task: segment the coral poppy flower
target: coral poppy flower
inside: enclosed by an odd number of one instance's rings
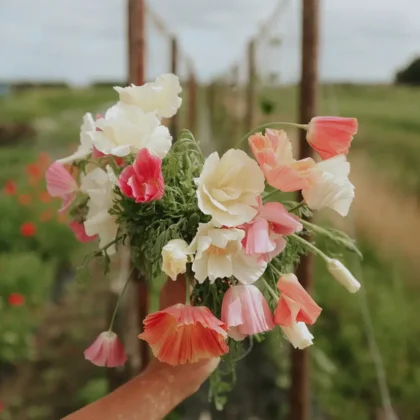
[[[277,287],[281,293],[281,295],[276,309],[274,313],[274,319],[276,324],[283,326],[288,327],[297,322],[303,322],[306,324],[314,324],[322,310],[311,297],[302,286],[295,275],[291,273],[281,276],[277,283]]]
[[[25,301],[25,297],[21,294],[17,293],[11,293],[8,298],[8,303],[12,306],[20,306],[24,305]]]
[[[5,183],[4,190],[7,195],[11,196],[15,195],[17,191],[17,187],[15,182],[10,180]]]
[[[84,243],[92,241],[96,239],[98,235],[91,236],[87,235],[85,228],[83,224],[76,221],[71,221],[69,224],[70,229],[72,230],[75,236],[78,241]]]
[[[71,204],[74,198],[75,194],[78,189],[77,183],[75,181],[72,176],[60,162],[54,162],[48,169],[46,173],[47,190],[49,194],[53,197],[60,197],[63,201],[62,207],[59,211],[65,211]]]
[[[268,184],[279,190],[286,192],[297,191],[306,188],[310,185],[313,174],[310,170],[315,164],[314,160],[310,158],[303,159],[298,161],[293,158],[292,150],[292,146],[285,131],[281,130],[273,130],[267,129],[264,136],[262,133],[257,133],[249,137],[248,141],[251,149],[264,174]]]
[[[237,340],[241,340],[247,336],[271,330],[275,325],[273,321],[273,316],[266,300],[258,288],[252,285],[236,285],[230,287],[224,295],[222,306],[221,320],[228,326],[228,335]]]
[[[203,359],[214,357],[218,357],[228,352],[229,348],[225,342],[227,336],[226,325],[214,316],[208,308],[203,306],[192,306],[181,304],[177,304],[162,310],[148,315],[144,321],[144,332],[138,337],[148,342],[152,349],[153,354],[161,361],[172,365],[176,365],[188,363],[193,363]]]
[[[32,199],[30,195],[28,194],[21,194],[20,196],[19,194],[18,200],[21,205],[27,206],[31,203]]]
[[[20,230],[21,235],[25,237],[31,237],[35,235],[36,233],[36,225],[31,222],[26,222],[21,225]]]
[[[125,196],[135,199],[136,202],[148,202],[161,199],[164,193],[164,181],[161,168],[162,164],[162,160],[158,157],[151,154],[148,149],[144,148],[139,151],[133,164],[126,167],[119,176],[118,183],[119,187]]]
[[[358,128],[358,123],[356,118],[329,117],[325,116],[313,117],[308,125],[307,140],[311,147],[318,152],[322,159],[327,159],[340,154],[347,154],[352,141],[353,137],[357,132]]]
[[[127,360],[127,358],[123,344],[115,333],[111,331],[106,331],[101,333],[91,345],[84,352],[85,359],[88,360],[97,366],[108,367],[113,367],[122,366]]]

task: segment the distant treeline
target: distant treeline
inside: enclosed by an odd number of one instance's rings
[[[38,88],[49,89],[72,89],[73,86],[65,82],[54,81],[50,82],[46,81],[39,82],[31,81],[24,81],[14,82],[0,81],[0,86],[7,86],[10,90],[15,92],[22,91],[30,89]],[[103,88],[107,88],[115,86],[126,86],[128,83],[125,81],[117,80],[119,81],[100,81],[94,82],[89,85],[90,87]]]
[[[399,84],[414,85],[420,86],[420,57],[417,57],[405,68],[398,72],[395,77],[395,83]]]

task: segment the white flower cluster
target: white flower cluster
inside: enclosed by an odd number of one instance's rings
[[[108,155],[123,157],[144,148],[148,149],[150,153],[161,158],[165,157],[172,145],[172,138],[167,127],[161,124],[161,119],[171,117],[176,113],[182,102],[179,96],[181,89],[178,77],[172,74],[165,74],[158,77],[155,82],[146,83],[144,86],[114,87],[119,94],[119,101],[107,110],[104,116],[94,120],[92,115],[88,113],[84,117],[80,132],[80,145],[74,154],[57,162],[64,163],[69,163],[79,159],[84,159],[91,154]],[[97,167],[82,178],[80,190],[89,196],[88,211],[84,225],[87,234],[91,236],[98,235],[100,239],[100,246],[104,246],[116,237],[118,227],[113,216],[107,212],[112,205],[114,197],[113,192],[117,179],[112,169],[109,165],[105,170]],[[115,246],[110,246],[107,250],[108,254],[115,253]]]
[[[197,233],[191,244],[178,240],[170,241],[163,249],[163,271],[174,279],[179,274],[185,273],[187,258],[175,257],[183,253],[193,259],[192,269],[198,282],[202,283],[207,279],[212,283],[219,278],[234,277],[244,284],[251,284],[259,279],[267,267],[267,261],[251,255],[247,255],[242,242],[245,236],[245,231],[237,227],[252,220],[257,214],[257,200],[264,189],[264,176],[257,163],[244,152],[236,149],[230,149],[220,159],[217,152],[212,153],[205,161],[200,177],[196,179],[198,206],[203,213],[212,216],[211,222],[199,226]]]

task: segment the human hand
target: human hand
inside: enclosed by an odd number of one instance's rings
[[[219,359],[215,358],[173,367],[154,358],[144,372],[110,394],[65,418],[64,420],[146,420],[160,420],[185,399],[197,391],[202,384],[215,369],[218,365]],[[186,282],[184,276],[179,276],[177,281],[168,280],[162,289],[160,296],[160,309],[185,301],[186,289]]]

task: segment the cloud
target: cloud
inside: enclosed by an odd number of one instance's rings
[[[64,79],[77,83],[86,83],[95,78],[125,79],[126,67],[126,9],[124,0],[0,0],[0,79],[27,78],[49,79]],[[420,52],[418,41],[420,37],[420,4],[418,0],[401,0],[394,2],[379,0],[322,0],[322,16],[321,75],[324,79],[389,81],[394,71],[415,54]],[[240,64],[242,74],[246,73],[245,49],[247,40],[258,31],[260,24],[272,14],[278,0],[154,0],[148,2],[179,38],[183,49],[193,58],[199,75],[205,80],[225,72],[236,62]],[[288,4],[282,17],[273,28],[273,33],[283,38],[281,48],[274,48],[264,42],[258,49],[258,67],[263,74],[278,70],[283,81],[296,81],[299,75],[300,33],[300,3],[295,0],[285,0]],[[169,70],[170,39],[151,27],[149,20],[148,59],[148,75],[152,76]],[[186,72],[185,61],[180,67]]]

